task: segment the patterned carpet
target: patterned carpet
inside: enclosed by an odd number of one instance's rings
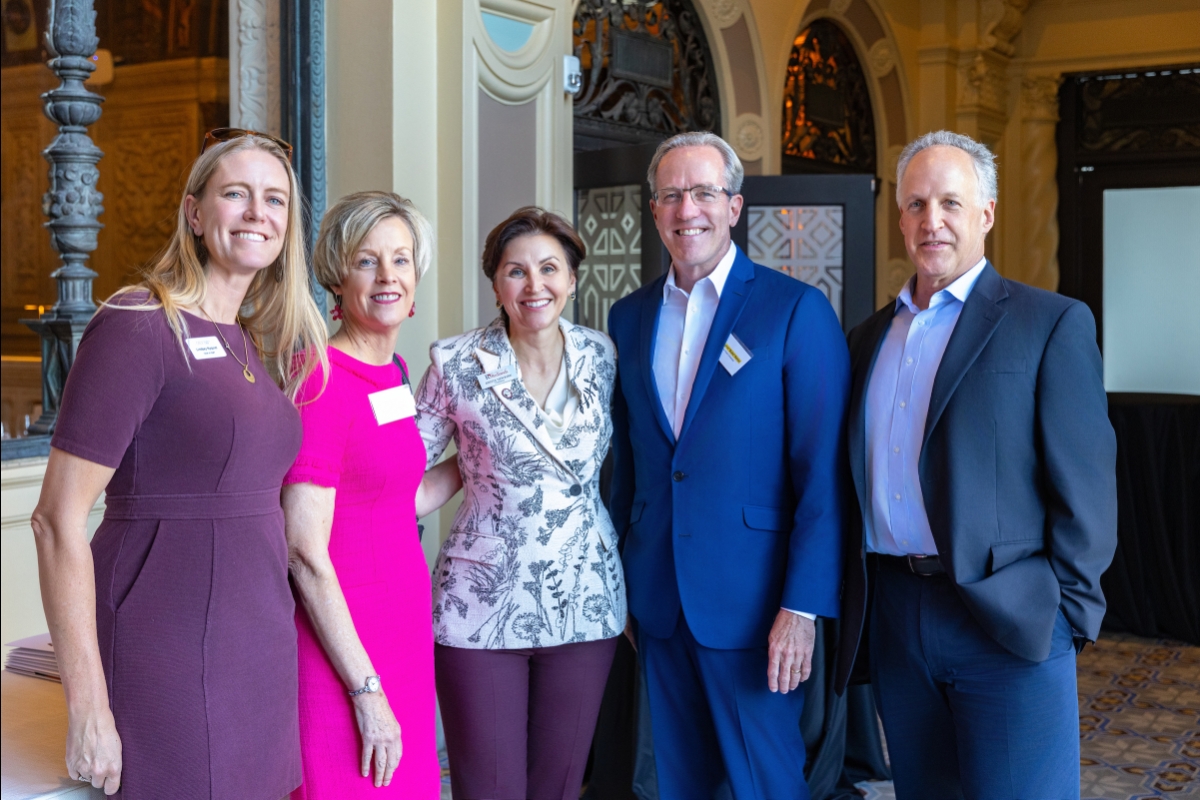
[[[1077,668],[1080,705],[1081,764],[1081,797],[1085,800],[1141,800],[1145,798],[1200,797],[1200,648],[1169,640],[1156,640],[1121,634],[1104,634],[1095,646],[1090,646],[1079,656]],[[858,785],[867,800],[889,800],[895,796],[890,781]]]

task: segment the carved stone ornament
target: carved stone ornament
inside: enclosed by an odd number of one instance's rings
[[[723,29],[730,27],[742,16],[742,9],[738,0],[707,0],[704,4],[709,13],[710,18],[715,22],[718,28]]]
[[[1058,88],[1061,82],[1061,76],[1027,76],[1022,81],[1022,96],[1023,118],[1028,121],[1039,121],[1053,123],[1057,122],[1059,117],[1059,109]]]
[[[280,33],[277,3],[269,3],[265,0],[231,0],[231,16],[236,29],[232,32],[231,50],[236,48],[237,75],[236,79],[237,99],[231,111],[231,121],[234,125],[277,134],[280,128],[278,96],[280,92]]]
[[[832,13],[840,16],[844,16],[848,10],[853,0],[831,0],[829,7]]]
[[[765,123],[761,116],[754,114],[744,114],[738,116],[734,123],[732,144],[739,158],[745,161],[754,161],[763,157],[767,138]]]
[[[1007,99],[1006,76],[1007,58],[985,51],[976,53],[973,59],[960,67],[960,81],[959,106],[982,108],[1000,114],[1005,114]]]
[[[85,264],[97,246],[103,195],[96,190],[99,174],[96,165],[103,155],[89,137],[86,128],[100,118],[103,98],[87,89],[83,82],[95,68],[91,58],[98,44],[92,0],[53,0],[46,40],[52,57],[48,64],[62,84],[42,95],[46,116],[59,126],[59,133],[43,153],[50,166],[50,186],[42,201],[53,248],[60,254],[62,266],[53,273],[57,284],[57,302],[37,320],[22,320],[42,338],[43,415],[28,428],[31,435],[53,434],[63,387],[83,332],[96,308],[92,299],[92,280],[98,275]]]
[[[656,2],[617,0],[581,0],[575,13],[573,26],[574,52],[581,62],[583,87],[574,98],[575,132],[628,142],[655,141],[685,131],[720,130],[720,115],[713,61],[700,19],[689,0],[660,0]]]
[[[981,12],[981,41],[984,49],[992,49],[1006,56],[1012,56],[1015,52],[1014,40],[1022,28],[1024,13],[1033,0],[983,0]]]
[[[881,38],[868,50],[868,60],[873,75],[878,78],[885,76],[895,68],[895,53],[887,38]]]

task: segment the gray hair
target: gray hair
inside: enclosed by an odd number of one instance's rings
[[[744,168],[739,158],[733,149],[723,138],[709,131],[698,131],[678,134],[662,142],[656,150],[648,168],[647,179],[652,195],[657,191],[656,172],[663,157],[672,150],[683,147],[691,147],[706,146],[715,148],[721,155],[725,165],[724,177],[725,189],[732,194],[740,193],[744,176]]]
[[[981,204],[998,198],[996,157],[987,146],[974,140],[968,136],[947,130],[940,130],[927,133],[908,144],[901,153],[897,163],[896,186],[896,198],[898,205],[901,201],[900,185],[908,164],[916,154],[929,147],[938,146],[954,147],[963,151],[971,157],[977,178]]]
[[[318,282],[328,290],[346,280],[351,270],[350,260],[363,242],[380,221],[393,217],[401,219],[408,227],[413,239],[413,258],[418,283],[429,268],[432,260],[433,234],[431,225],[411,201],[393,193],[378,191],[365,191],[348,195],[340,199],[325,213],[312,256],[313,270]]]

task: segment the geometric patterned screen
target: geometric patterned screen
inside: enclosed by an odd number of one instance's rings
[[[844,266],[843,251],[844,215],[842,206],[748,206],[748,256],[752,261],[778,270],[822,290],[841,321]]]
[[[577,323],[606,332],[608,313],[614,303],[641,286],[641,188],[639,184],[577,191],[577,210],[578,232],[587,248],[587,256],[579,266],[577,285]]]

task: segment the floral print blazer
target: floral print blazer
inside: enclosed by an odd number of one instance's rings
[[[576,411],[556,446],[547,432],[544,415],[518,376],[516,357],[501,319],[485,327],[433,343],[430,366],[417,389],[417,424],[427,449],[427,467],[435,464],[453,437],[465,495],[436,562],[433,575],[433,622],[436,642],[449,646],[478,649],[518,649],[606,639],[622,633],[626,620],[625,584],[613,526],[599,493],[600,466],[610,446],[612,431],[610,406],[615,376],[615,348],[606,334],[561,320],[568,379],[579,400]],[[511,377],[485,389],[483,376],[511,369]]]

